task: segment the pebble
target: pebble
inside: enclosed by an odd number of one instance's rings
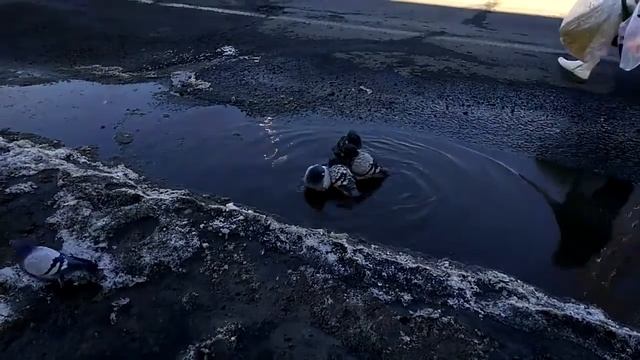
[[[134,139],[132,134],[124,132],[119,132],[114,136],[114,140],[119,144],[122,145],[126,145],[131,143]]]

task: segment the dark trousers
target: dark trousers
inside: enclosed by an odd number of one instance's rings
[[[619,52],[620,57],[623,49],[623,44],[618,43],[618,36],[615,36],[611,43],[612,46],[617,47],[619,51]]]

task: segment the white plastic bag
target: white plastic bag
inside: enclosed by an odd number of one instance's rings
[[[622,9],[620,0],[578,0],[563,21],[560,30],[560,38],[563,44],[571,55],[585,62],[593,62],[598,61],[608,53],[611,42],[617,34],[619,26],[622,21]]]
[[[629,71],[637,67],[640,63],[640,11],[639,13],[640,6],[637,6],[632,16],[629,20],[626,30],[624,33],[622,55],[621,53],[620,67],[624,70]]]

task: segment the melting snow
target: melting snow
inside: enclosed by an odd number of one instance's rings
[[[7,301],[6,297],[2,296],[0,296],[0,328],[2,327],[5,322],[11,320],[12,316],[12,312],[11,308],[7,302]]]
[[[24,182],[26,183],[22,183],[16,184],[5,189],[5,193],[10,194],[23,194],[32,192],[39,187],[32,182]]]
[[[171,74],[171,78],[172,86],[178,88],[186,88],[200,90],[205,90],[211,87],[211,83],[202,80],[196,79],[196,75],[194,72],[186,71],[176,71]]]
[[[48,221],[58,229],[58,237],[63,243],[63,250],[99,261],[107,276],[104,285],[107,289],[129,286],[145,280],[156,265],[166,265],[178,272],[183,262],[202,248],[202,243],[190,225],[172,211],[181,200],[189,200],[208,212],[212,218],[200,225],[227,235],[233,232],[253,236],[269,251],[274,250],[304,259],[310,264],[318,265],[336,281],[355,272],[362,275],[362,285],[370,288],[370,294],[385,302],[449,304],[453,309],[462,309],[492,318],[512,327],[527,330],[544,327],[550,336],[556,336],[587,346],[602,357],[609,357],[610,353],[599,346],[599,340],[612,344],[610,349],[622,358],[639,349],[640,333],[612,321],[599,309],[571,301],[562,301],[546,295],[535,288],[509,276],[495,271],[468,268],[452,261],[420,258],[385,248],[356,242],[345,235],[283,224],[266,215],[228,203],[221,205],[196,200],[186,192],[161,189],[145,184],[139,176],[123,166],[109,167],[90,161],[75,151],[36,144],[25,140],[8,143],[0,136],[0,166],[0,176],[32,175],[44,169],[58,169],[64,174],[59,181],[62,187],[56,198],[56,212]],[[139,259],[141,268],[132,273],[121,262],[122,254],[104,252],[106,237],[114,229],[133,220],[150,216],[156,218],[159,224],[152,234],[129,250]],[[97,191],[96,185],[83,180],[73,183],[73,178],[92,176],[123,185],[115,194],[137,196],[141,201],[128,206],[95,210],[87,199]],[[17,267],[0,269],[0,282],[15,287],[32,286]],[[12,303],[0,298],[0,310],[9,313]],[[415,316],[437,316],[439,311],[416,311]],[[592,334],[588,339],[583,336],[584,330]]]
[[[239,54],[238,53],[237,49],[232,46],[223,46],[216,51],[224,56],[236,56]]]

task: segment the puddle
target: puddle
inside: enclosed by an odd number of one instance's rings
[[[0,88],[0,128],[31,132],[61,140],[69,146],[97,145],[104,159],[119,158],[151,179],[166,185],[229,197],[236,201],[280,216],[288,222],[309,227],[319,227],[363,237],[368,241],[416,251],[435,257],[446,257],[503,271],[560,296],[569,296],[598,305],[622,319],[634,312],[640,289],[632,284],[640,277],[638,262],[627,255],[639,250],[638,226],[640,197],[633,184],[564,168],[508,153],[475,150],[443,139],[387,127],[360,127],[329,119],[309,117],[302,119],[251,119],[232,106],[186,107],[167,104],[168,89],[156,84],[108,85],[73,81],[50,85]],[[336,140],[352,126],[362,135],[365,147],[393,173],[378,189],[371,189],[368,197],[358,202],[330,201],[324,203],[304,198],[301,178],[307,166],[326,161]]]

